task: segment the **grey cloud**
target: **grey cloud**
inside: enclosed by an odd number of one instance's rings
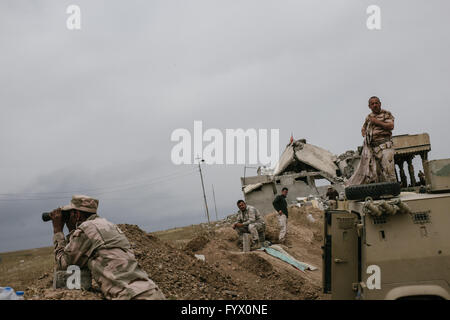
[[[190,169],[188,166],[176,167],[170,163],[170,133],[177,128],[193,129],[193,120],[202,120],[205,128],[280,128],[280,149],[284,147],[291,133],[338,154],[361,144],[360,126],[367,112],[367,98],[375,93],[396,117],[395,134],[429,132],[432,140],[431,158],[448,158],[447,142],[450,98],[447,93],[450,74],[449,45],[448,1],[377,1],[382,10],[382,31],[371,32],[365,27],[366,9],[373,1],[196,1],[76,1],[82,10],[82,31],[70,32],[65,27],[65,9],[72,1],[19,1],[1,1],[0,8],[0,106],[2,114],[0,118],[0,193],[53,192],[60,190],[86,190],[136,182]],[[137,223],[149,231],[205,221],[198,172],[162,183],[116,192],[99,194],[101,213],[115,222]],[[60,205],[60,200],[16,202],[0,201],[0,251],[48,245],[51,237],[50,227],[40,222],[39,213]],[[243,166],[206,166],[205,170],[206,188],[211,202],[211,184],[215,185],[219,211],[222,216],[235,211],[235,200],[242,197],[239,178],[243,173]]]

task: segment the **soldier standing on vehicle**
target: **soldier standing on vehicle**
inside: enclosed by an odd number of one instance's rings
[[[287,230],[288,208],[286,199],[288,192],[288,188],[284,187],[282,190],[281,195],[277,195],[272,203],[275,210],[277,211],[278,215],[278,220],[280,228],[279,238],[279,242],[281,243],[285,242],[286,238]]]
[[[237,205],[239,209],[238,214],[238,222],[233,224],[233,228],[238,232],[239,240],[242,244],[243,233],[250,233],[252,237],[252,241],[251,248],[252,250],[260,248],[262,244],[260,243],[259,238],[259,234],[265,231],[265,222],[258,210],[254,207],[246,204],[243,200],[238,200]]]
[[[116,225],[97,215],[98,200],[87,196],[77,195],[72,197],[71,203],[50,213],[53,222],[56,270],[66,270],[69,265],[77,265],[82,268],[87,266],[90,270],[93,278],[99,286],[106,299],[140,299],[145,300],[166,299],[158,287],[139,266],[131,249],[129,241],[123,233]],[[65,223],[70,233],[66,240],[62,232]]]
[[[381,108],[381,102],[378,97],[374,96],[369,99],[369,107],[372,112],[366,118],[361,130],[362,135],[364,138],[364,142],[361,160],[357,169],[346,185],[356,185],[381,182],[396,182],[393,142],[391,140],[395,117],[388,111]]]

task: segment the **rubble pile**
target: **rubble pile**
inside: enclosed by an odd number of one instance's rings
[[[347,179],[349,179],[353,174],[356,169],[358,164],[361,157],[360,152],[361,154],[361,150],[359,147],[357,151],[350,150],[345,152],[337,157],[337,161],[336,162],[343,177]]]

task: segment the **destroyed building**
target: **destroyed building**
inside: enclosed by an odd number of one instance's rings
[[[245,199],[250,205],[254,205],[264,214],[268,213],[273,211],[272,202],[275,195],[281,193],[281,189],[285,187],[289,188],[288,198],[287,199],[288,203],[295,202],[297,197],[305,197],[310,195],[325,196],[329,184],[333,185],[338,192],[343,191],[343,184],[344,180],[340,173],[338,163],[342,162],[344,168],[348,166],[354,167],[354,161],[358,161],[359,157],[349,153],[347,157],[340,159],[330,152],[324,149],[306,142],[306,140],[296,140],[287,145],[278,162],[274,169],[272,174],[260,174],[256,176],[248,177],[242,177],[241,182]],[[319,186],[315,180],[327,180],[327,185]]]
[[[248,204],[256,206],[262,214],[266,214],[273,211],[272,201],[276,195],[281,193],[281,189],[286,186],[289,190],[287,200],[288,204],[295,203],[299,197],[307,197],[311,195],[325,198],[326,191],[330,185],[340,193],[344,190],[344,182],[351,177],[358,166],[361,158],[362,147],[358,147],[355,151],[348,151],[338,156],[320,147],[307,143],[305,139],[289,142],[273,170],[259,168],[257,176],[241,177],[241,183],[245,200]],[[415,172],[412,161],[415,156],[420,156],[423,161],[427,159],[427,155],[431,148],[429,136],[426,132],[422,134],[393,136],[397,180],[405,187],[414,187],[418,184],[415,178]],[[408,166],[410,184],[403,170],[405,161]]]
[[[394,161],[395,159],[397,181],[401,183],[402,188],[415,187],[420,184],[415,177],[415,169],[413,165],[413,160],[416,156],[420,156],[422,161],[422,171],[424,166],[424,162],[428,159],[428,153],[431,149],[430,137],[427,133],[412,135],[401,135],[392,137],[395,151]],[[409,176],[408,178],[404,171],[404,166],[405,162],[407,166]],[[409,185],[408,183],[408,179],[409,178]]]

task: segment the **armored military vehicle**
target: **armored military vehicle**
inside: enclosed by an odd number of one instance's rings
[[[331,299],[450,299],[450,159],[424,161],[426,184],[417,192],[401,192],[399,183],[383,183],[348,187],[345,191],[346,199],[337,203],[337,207],[326,211],[324,217],[323,274],[323,292],[331,294]]]

